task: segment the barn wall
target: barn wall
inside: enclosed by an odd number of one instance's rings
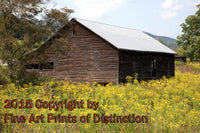
[[[75,26],[75,31],[73,31],[73,27],[72,27],[68,30],[64,36],[66,38],[68,38],[68,42],[70,47],[70,51],[65,50],[67,54],[63,56],[64,55],[57,54],[53,51],[51,47],[46,50],[45,52],[49,57],[48,62],[54,61],[54,69],[50,70],[35,70],[39,72],[41,76],[53,76],[55,79],[68,81],[67,80],[78,82],[84,82],[88,81],[90,82],[107,83],[111,82],[116,83],[118,83],[118,65],[119,59],[118,54],[118,50],[117,50],[111,46],[106,42],[84,27],[83,26],[76,23]]]
[[[158,78],[164,76],[164,75],[169,76],[174,76],[174,55],[166,54],[152,53],[138,52],[121,50],[120,52],[119,50],[119,81],[121,82],[125,82],[125,80],[126,76],[130,76],[135,77],[136,73],[138,74],[138,79],[149,79]],[[155,77],[153,74],[153,66],[152,62],[155,58],[156,63],[155,70]]]

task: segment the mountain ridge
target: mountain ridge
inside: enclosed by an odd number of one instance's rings
[[[159,38],[163,40],[164,42],[165,43],[166,43],[168,47],[174,50],[177,50],[175,49],[179,48],[179,46],[176,42],[177,40],[173,38],[165,36],[154,35],[154,34],[147,32],[143,32],[155,39],[158,40]]]

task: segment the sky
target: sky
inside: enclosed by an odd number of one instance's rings
[[[182,34],[182,29],[180,26],[185,20],[189,15],[193,15],[198,9],[195,5],[200,4],[200,0],[52,0],[53,2],[48,7],[59,9],[63,7],[67,7],[74,10],[74,12],[70,17],[75,17],[102,23],[114,25],[128,28],[135,29],[151,33],[157,35],[167,36],[169,37],[176,38],[177,36]]]

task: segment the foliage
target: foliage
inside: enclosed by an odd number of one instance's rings
[[[53,9],[49,10],[44,7],[50,0],[33,0],[29,1],[25,0],[0,0],[0,54],[0,59],[8,65],[9,75],[13,83],[17,81],[22,82],[27,81],[24,79],[26,72],[26,64],[33,58],[38,55],[33,55],[27,54],[33,51],[39,47],[51,36],[60,28],[69,22],[69,16],[73,11],[67,8],[63,8],[62,10]],[[40,14],[44,14],[43,15],[41,20],[38,19]],[[62,44],[67,45],[66,39]]]
[[[115,85],[109,84],[105,86],[97,85],[97,86],[88,84],[90,83],[80,84],[74,84],[70,82],[66,82],[50,81],[45,83],[41,83],[41,85],[33,86],[31,83],[17,89],[14,84],[10,84],[6,89],[0,89],[0,94],[5,96],[0,98],[1,105],[0,108],[2,114],[10,113],[16,115],[24,115],[29,119],[31,114],[39,115],[43,114],[45,116],[44,123],[35,123],[33,122],[29,123],[28,120],[24,123],[10,123],[10,119],[6,125],[2,117],[0,121],[3,123],[4,131],[11,132],[200,132],[200,123],[199,119],[200,113],[200,74],[196,75],[191,73],[181,73],[176,70],[176,76],[168,79],[164,77],[159,80],[154,80],[147,82],[146,81],[123,84]],[[93,123],[93,119],[92,116],[89,123],[80,123],[80,120],[76,123],[60,123],[53,120],[48,124],[46,118],[49,113],[55,114],[57,116],[61,115],[66,116],[70,115],[79,117],[80,116],[90,114],[102,114],[106,115],[115,114],[119,116],[125,116],[131,114],[142,116],[144,115],[149,117],[148,123]],[[66,108],[57,110],[53,109],[51,110],[42,108],[40,109],[34,107],[30,109],[7,109],[3,108],[5,105],[4,101],[7,99],[13,99],[22,100],[31,99],[34,104],[37,99],[44,101],[58,101],[71,100],[84,101],[84,109],[75,109],[71,111]],[[97,110],[87,108],[87,100],[99,102],[99,105]]]
[[[52,32],[54,34],[56,32],[66,24],[69,23],[69,18],[71,13],[73,13],[73,10],[71,9],[69,9],[66,7],[62,8],[61,9],[61,10],[56,9],[48,10],[46,8],[45,13],[45,15],[43,17],[43,23],[45,23],[46,28],[50,31],[48,32]]]
[[[167,45],[161,38],[157,38],[158,41],[164,45],[167,46]]]
[[[195,61],[200,60],[200,22],[200,5],[197,5],[198,11],[193,15],[188,16],[185,21],[185,23],[181,24],[183,34],[177,37],[178,40],[177,41],[178,44],[183,46],[183,50],[184,48],[186,51],[187,56],[189,57],[191,61]]]
[[[6,84],[10,83],[10,79],[8,75],[8,71],[6,66],[0,66],[0,85]]]
[[[176,48],[177,55],[180,56],[186,56],[186,49],[185,51],[181,45],[177,50]]]
[[[175,60],[175,65],[178,66],[182,64],[186,64],[186,62],[176,61]]]

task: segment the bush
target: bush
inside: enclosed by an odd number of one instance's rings
[[[6,66],[0,66],[0,85],[3,85],[7,84],[11,82],[11,80],[8,75],[8,70]]]
[[[186,63],[186,62],[175,61],[175,65],[187,64]]]
[[[54,81],[53,77],[40,77],[39,73],[35,71],[31,71],[33,72],[26,72],[24,80],[20,85],[31,83],[33,83],[33,85],[40,85],[42,82],[43,84],[49,82]]]

